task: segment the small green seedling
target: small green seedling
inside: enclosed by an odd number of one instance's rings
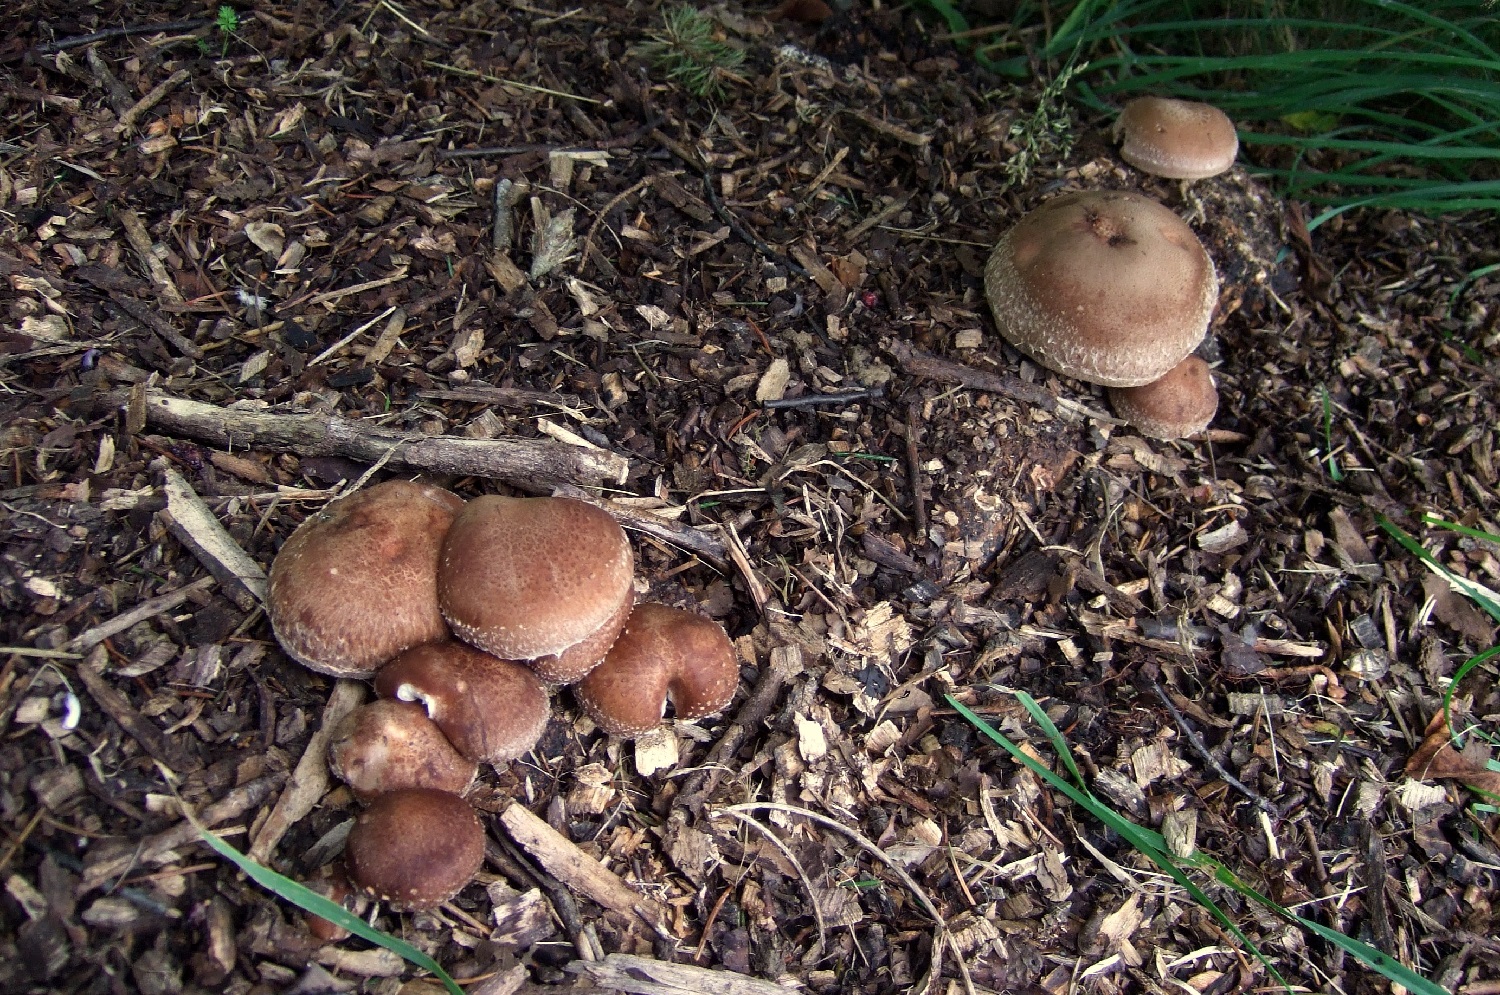
[[[688,5],[667,9],[663,14],[663,27],[637,48],[637,52],[648,59],[669,79],[681,83],[690,93],[701,98],[717,97],[722,94],[725,82],[744,61],[744,52],[717,39],[715,23],[711,17]]]
[[[215,26],[220,35],[221,43],[221,59],[227,55],[227,49],[231,39],[240,27],[240,22],[237,12],[231,7],[227,5],[222,5],[217,8]]]

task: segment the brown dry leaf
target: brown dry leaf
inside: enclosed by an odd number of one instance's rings
[[[1423,596],[1433,602],[1433,615],[1441,622],[1466,639],[1477,645],[1488,645],[1494,641],[1496,629],[1487,616],[1470,601],[1461,595],[1443,578],[1434,574],[1429,574],[1423,578]]]
[[[1489,752],[1479,738],[1470,735],[1462,752],[1453,747],[1449,726],[1441,712],[1433,717],[1424,734],[1425,738],[1406,765],[1406,774],[1417,779],[1445,778],[1460,780],[1472,788],[1500,796],[1500,771],[1488,769]]]

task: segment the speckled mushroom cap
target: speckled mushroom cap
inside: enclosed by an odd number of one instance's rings
[[[379,795],[356,819],[345,844],[345,863],[351,881],[372,896],[405,910],[436,907],[456,895],[478,872],[484,857],[484,832],[476,813],[461,797],[433,789],[414,788]]]
[[[1234,124],[1222,110],[1205,103],[1158,97],[1139,97],[1128,102],[1113,126],[1113,135],[1121,144],[1120,154],[1125,161],[1147,173],[1175,179],[1202,179],[1223,173],[1232,167],[1238,151],[1238,139]]]
[[[329,745],[329,767],[360,799],[369,801],[380,794],[403,788],[427,787],[458,794],[467,790],[477,773],[477,763],[461,754],[419,704],[392,700],[377,700],[354,709],[335,726]]]
[[[527,662],[543,679],[561,684],[576,681],[596,665],[615,638],[633,600],[633,555],[623,531],[608,513],[588,503],[568,498],[514,498],[489,495],[471,500],[455,520],[444,543],[438,575],[439,603],[452,629],[461,639],[499,658]]]
[[[1122,191],[1091,191],[1060,196],[1031,211],[1000,239],[985,268],[985,290],[1001,334],[1019,350],[1057,373],[1108,386],[1132,386],[1157,380],[1190,353],[1204,337],[1219,292],[1212,260],[1189,226],[1168,208],[1143,195]]]
[[[393,479],[332,503],[302,524],[285,543],[270,568],[267,607],[275,636],[287,654],[312,670],[340,677],[369,678],[384,661],[413,645],[449,637],[438,603],[436,580],[439,552],[444,535],[464,504],[457,494],[429,485]]]
[[[1197,355],[1190,355],[1159,380],[1135,387],[1110,389],[1109,394],[1115,412],[1146,436],[1164,440],[1183,438],[1196,434],[1208,426],[1217,411],[1218,395],[1209,365]]]
[[[539,676],[526,666],[497,658],[464,643],[451,641],[415,647],[397,656],[378,671],[374,685],[380,695],[418,704],[459,752],[474,761],[497,764],[519,757],[535,745],[551,716],[547,691]]]
[[[577,699],[597,725],[614,736],[635,736],[660,724],[669,698],[676,718],[693,719],[712,715],[727,706],[737,688],[739,672],[735,651],[722,626],[708,618],[663,604],[643,603],[635,606],[617,640],[601,663],[576,686]]]

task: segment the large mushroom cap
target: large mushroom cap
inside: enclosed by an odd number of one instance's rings
[[[461,754],[475,761],[496,764],[519,757],[536,745],[551,715],[546,688],[536,673],[521,664],[499,659],[464,643],[452,641],[413,647],[383,666],[376,676],[375,687],[379,694],[407,702],[418,702],[433,722]]]
[[[1109,392],[1116,413],[1148,437],[1166,440],[1185,438],[1206,429],[1217,411],[1218,396],[1209,365],[1197,355],[1190,355],[1160,379],[1148,384],[1126,388],[1112,388]]]
[[[489,495],[473,499],[456,518],[445,541],[438,576],[439,601],[453,631],[465,641],[503,659],[530,662],[544,678],[562,683],[577,680],[597,663],[616,636],[632,601],[633,555],[623,531],[608,513],[588,503],[568,498],[513,498]]]
[[[345,862],[351,881],[370,894],[399,908],[416,909],[435,907],[453,897],[475,876],[484,859],[484,832],[475,811],[457,795],[431,789],[415,788],[381,794],[357,817],[346,841]]]
[[[1231,169],[1238,151],[1238,137],[1233,123],[1223,111],[1206,103],[1158,97],[1140,97],[1128,102],[1113,126],[1114,137],[1122,142],[1120,153],[1125,161],[1147,173],[1175,179],[1200,179],[1217,175]]]
[[[661,723],[669,698],[677,718],[697,719],[719,712],[729,703],[738,685],[739,670],[733,646],[721,625],[700,615],[661,604],[645,603],[635,606],[621,634],[604,659],[577,687],[578,700],[598,725],[613,736],[635,736]]]
[[[1165,206],[1136,192],[1092,191],[1059,196],[1030,212],[1000,239],[985,268],[985,290],[1001,333],[1019,350],[1058,373],[1107,386],[1133,386],[1158,379],[1190,353],[1204,337],[1218,294],[1218,282],[1211,259],[1189,226]]]
[[[275,635],[287,654],[310,669],[339,677],[369,678],[384,661],[413,645],[449,637],[438,605],[436,580],[439,552],[444,535],[464,502],[449,490],[395,479],[336,501],[303,523],[284,544],[270,569],[267,608]]]

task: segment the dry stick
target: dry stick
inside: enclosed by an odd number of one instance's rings
[[[813,957],[820,957],[826,948],[826,924],[816,892],[809,877],[798,859],[787,845],[767,826],[747,813],[733,810],[724,810],[724,813],[740,820],[758,830],[787,860],[793,867],[808,894],[818,932],[817,947]]]
[[[71,640],[63,647],[70,652],[79,652],[91,649],[117,633],[125,631],[140,622],[170,610],[197,593],[206,590],[215,584],[215,577],[207,576],[174,591],[148,599],[110,620],[88,629]]]
[[[961,951],[949,932],[945,921],[935,904],[918,882],[882,850],[856,830],[829,817],[805,808],[773,802],[750,802],[727,807],[721,811],[726,814],[768,809],[802,817],[845,835],[857,846],[886,866],[914,896],[936,925],[933,948],[933,963],[927,979],[920,988],[925,991],[940,973],[942,948],[946,946],[952,949],[967,995],[975,995],[975,990]]]
[[[534,153],[564,154],[592,152],[632,146],[662,123],[663,118],[659,116],[652,119],[644,125],[624,135],[581,146],[562,146],[538,143],[507,146],[490,146],[436,151],[437,159],[446,159]]]
[[[362,683],[350,680],[338,680],[324,710],[319,728],[311,736],[286,788],[256,834],[248,850],[249,858],[265,865],[285,832],[313,809],[329,789],[328,746],[335,728],[363,699],[365,687]]]
[[[174,88],[191,77],[187,69],[179,69],[156,86],[121,115],[115,128],[116,134],[122,134],[132,129],[138,120],[163,99]],[[175,303],[183,303],[179,298]]]
[[[501,837],[498,841],[488,840],[485,856],[507,876],[544,892],[580,958],[587,960],[598,959],[589,938],[586,927],[572,894],[547,872],[536,866],[509,837]]]
[[[700,811],[708,795],[716,789],[729,759],[733,757],[751,730],[761,724],[777,705],[786,682],[803,669],[803,655],[800,645],[786,645],[773,648],[754,688],[718,741],[709,751],[700,769],[690,776],[676,803],[695,813]]]
[[[171,22],[159,24],[146,24],[116,27],[84,35],[70,37],[36,45],[32,50],[35,54],[49,54],[108,40],[135,35],[171,32],[185,32],[192,31],[215,24],[214,20],[205,18]]]
[[[884,396],[884,390],[881,386],[865,389],[817,394],[807,394],[789,398],[769,399],[762,401],[762,407],[770,410],[839,405],[865,400],[874,400]]]
[[[1197,732],[1189,725],[1184,717],[1158,682],[1152,677],[1150,684],[1154,692],[1168,710],[1192,746],[1210,765],[1222,780],[1252,800],[1259,808],[1278,820],[1284,815],[1275,804],[1244,784],[1227,770],[1210,752]]]
[[[656,180],[658,174],[652,174],[643,178],[611,199],[596,215],[587,232],[583,244],[583,248],[579,255],[579,262],[575,272],[581,274],[593,250],[594,239],[609,214],[627,199],[652,185]]]
[[[1044,387],[1023,381],[1016,377],[991,373],[946,360],[918,350],[896,338],[887,349],[897,360],[904,371],[910,374],[993,393],[998,393],[1049,411],[1058,408],[1058,399]]]
[[[571,973],[585,975],[596,984],[615,992],[645,993],[649,995],[788,995],[795,990],[767,980],[719,970],[628,954],[612,953],[600,961],[571,963],[566,969]],[[560,992],[572,992],[574,989],[556,989]]]
[[[167,502],[165,514],[169,531],[219,580],[224,591],[241,610],[249,611],[265,600],[268,579],[261,567],[235,541],[202,499],[180,473],[169,467],[163,473],[163,490]]]
[[[665,911],[655,899],[631,889],[619,875],[604,866],[518,802],[514,802],[500,815],[500,821],[515,842],[562,884],[580,892],[599,904],[627,916],[635,915],[657,932],[664,929]]]
[[[695,554],[722,572],[728,570],[728,553],[723,542],[711,534],[692,526],[639,509],[632,508],[607,499],[597,497],[579,488],[571,486],[545,487],[528,487],[523,483],[516,486],[530,491],[570,497],[593,504],[609,513],[623,528],[640,532]]]
[[[914,528],[914,538],[919,547],[928,543],[928,520],[918,438],[921,404],[913,399],[908,405],[906,421],[906,457],[909,485],[911,491]]]
[[[143,840],[138,850],[89,865],[82,876],[81,887],[85,891],[104,885],[128,871],[135,864],[152,864],[181,859],[176,850],[199,839],[196,828],[186,820],[173,827]],[[285,772],[275,772],[252,780],[232,790],[222,798],[200,810],[197,817],[201,826],[210,827],[241,816],[264,803],[286,780]]]
[[[175,745],[163,731],[134,708],[124,696],[104,678],[102,672],[109,655],[103,646],[97,646],[76,669],[77,675],[87,691],[102,710],[151,757],[175,772],[182,773],[192,764],[192,759]]]
[[[144,408],[149,425],[237,449],[261,448],[296,453],[302,457],[336,455],[371,463],[389,454],[393,464],[432,472],[484,477],[532,487],[547,481],[589,485],[624,482],[629,466],[627,459],[609,452],[577,448],[549,440],[509,439],[483,440],[445,436],[412,435],[332,416],[231,409],[171,396],[158,391],[146,391]],[[123,407],[128,401],[128,391],[107,395],[107,403]]]

